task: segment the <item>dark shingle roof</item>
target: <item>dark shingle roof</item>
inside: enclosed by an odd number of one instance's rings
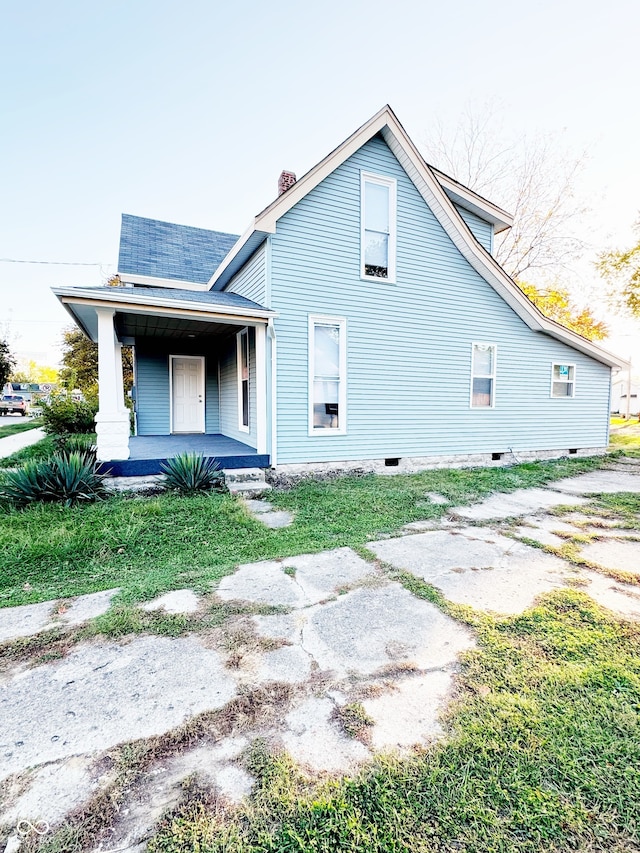
[[[207,282],[238,239],[235,235],[123,214],[120,243],[118,270],[120,274],[140,275],[202,283]]]

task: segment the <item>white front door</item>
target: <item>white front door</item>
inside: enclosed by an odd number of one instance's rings
[[[171,356],[171,411],[172,415],[171,428],[171,433],[205,433],[204,358],[199,356]]]

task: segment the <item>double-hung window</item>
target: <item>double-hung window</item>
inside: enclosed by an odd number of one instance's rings
[[[471,408],[493,408],[495,400],[496,358],[496,345],[487,343],[472,343],[472,371],[471,394]]]
[[[396,280],[396,179],[361,172],[361,277],[368,279],[385,279],[391,282]]]
[[[346,320],[326,317],[309,316],[309,434],[346,434]]]
[[[575,385],[575,364],[567,364],[553,363],[552,368],[552,375],[551,396],[558,398],[570,398],[574,397]]]

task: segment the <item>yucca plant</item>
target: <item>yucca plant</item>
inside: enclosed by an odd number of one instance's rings
[[[223,476],[216,461],[211,458],[204,458],[201,454],[185,452],[169,459],[161,467],[166,476],[166,482],[167,488],[186,494],[223,489]]]
[[[72,451],[54,454],[49,460],[29,462],[17,469],[4,472],[0,477],[0,502],[17,507],[23,507],[33,502],[50,502],[61,501],[67,506],[82,502],[93,501],[105,495],[107,490],[104,481],[104,476],[97,473],[94,453],[90,451]]]

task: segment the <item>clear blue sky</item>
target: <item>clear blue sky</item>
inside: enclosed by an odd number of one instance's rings
[[[0,331],[8,321],[17,354],[48,363],[57,361],[60,332],[68,318],[48,289],[55,284],[99,284],[116,269],[120,214],[124,212],[240,234],[275,194],[277,177],[283,167],[302,174],[387,102],[419,146],[435,117],[453,120],[469,104],[499,98],[505,129],[512,133],[562,132],[563,143],[577,154],[586,149],[590,158],[580,186],[599,212],[596,239],[602,246],[628,243],[640,206],[640,120],[638,112],[640,4],[635,0],[559,0],[432,3],[428,0],[295,2],[205,2],[201,0],[113,0],[103,3],[0,0],[0,258],[83,263],[97,266],[59,266],[0,262]]]

